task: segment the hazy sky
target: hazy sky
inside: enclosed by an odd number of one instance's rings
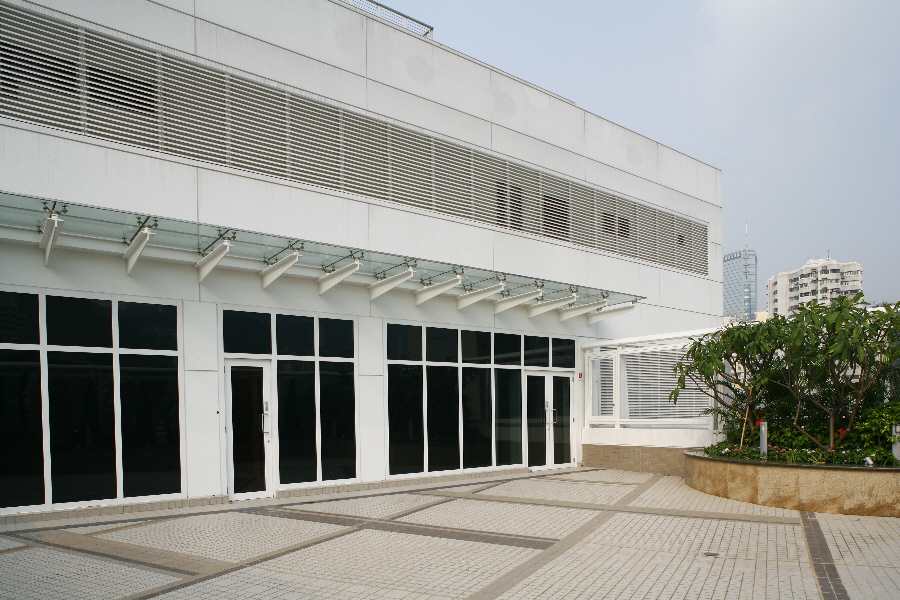
[[[800,267],[807,259],[830,254],[835,259],[862,263],[865,289],[868,302],[900,301],[900,1],[722,1],[426,0],[388,0],[383,3],[435,27],[435,40],[574,101],[578,106],[723,170],[724,253],[743,248],[745,221],[759,258],[759,310],[764,310],[765,282],[771,274]]]

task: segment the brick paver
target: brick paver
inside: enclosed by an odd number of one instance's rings
[[[476,479],[396,485],[383,490],[320,491],[303,502],[294,497],[129,513],[106,514],[9,524],[0,540],[0,598],[156,598],[201,599],[276,598],[281,600],[378,598],[393,599],[597,598],[631,600],[639,598],[761,599],[828,598],[900,600],[900,519],[803,513],[754,505],[707,495],[686,487],[681,478],[603,469],[572,469],[531,473],[509,473]]]

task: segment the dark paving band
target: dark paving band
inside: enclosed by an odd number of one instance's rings
[[[849,596],[841,580],[823,532],[815,514],[803,511],[801,517],[804,532],[809,550],[810,560],[813,566],[823,600],[849,600]]]

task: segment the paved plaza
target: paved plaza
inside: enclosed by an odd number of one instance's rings
[[[611,470],[571,469],[375,489],[348,493],[250,501],[211,506],[6,525],[0,534],[0,598],[29,599],[308,599],[591,598],[768,599],[772,598],[877,599],[900,598],[900,519],[819,514],[764,507],[706,495],[684,486],[682,478]]]

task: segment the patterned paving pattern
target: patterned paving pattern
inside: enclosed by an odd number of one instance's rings
[[[0,551],[6,550],[23,546],[23,543],[15,540],[3,537],[0,537]]]
[[[506,598],[772,598],[819,598],[815,577],[806,555],[801,528],[795,525],[704,520],[687,518],[619,513],[611,518],[583,541],[528,577],[501,597]],[[717,553],[718,557],[703,556],[705,552]]]
[[[590,510],[460,499],[423,510],[402,518],[399,521],[464,529],[559,539],[570,533],[592,518],[597,513]]]
[[[633,490],[633,486],[615,485],[586,485],[582,483],[563,481],[552,481],[544,479],[525,479],[506,483],[490,488],[478,494],[486,496],[501,496],[567,502],[574,502],[609,505],[613,503]]]
[[[344,529],[335,525],[276,518],[236,512],[231,512],[174,519],[99,535],[95,537],[236,563]]]
[[[370,518],[383,518],[431,503],[441,499],[440,497],[412,494],[392,494],[386,495],[365,497],[297,505],[291,507],[302,510],[333,513]]]
[[[685,486],[682,477],[666,476],[652,486],[649,490],[633,501],[628,505],[636,507],[658,508],[687,510],[714,513],[725,513],[779,517],[799,517],[799,511],[757,505],[709,495]]]
[[[900,598],[900,519],[892,518],[818,514],[817,518],[844,586],[852,598]]]
[[[0,598],[21,600],[69,599],[111,600],[178,581],[178,578],[95,558],[42,548],[30,548],[24,550],[0,554]]]

